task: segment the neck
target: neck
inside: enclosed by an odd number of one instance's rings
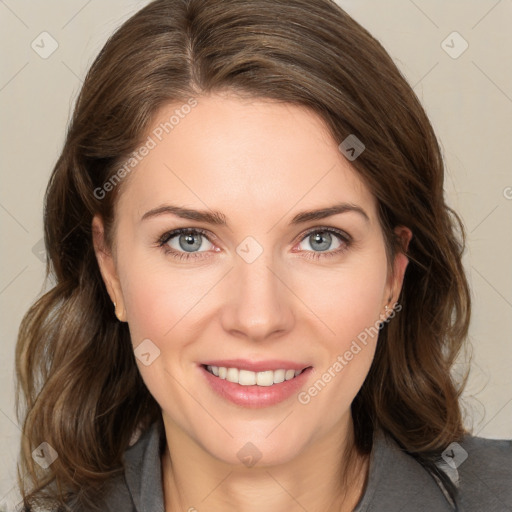
[[[339,428],[307,448],[293,459],[283,464],[260,467],[236,466],[222,462],[211,456],[191,438],[174,424],[165,423],[167,443],[162,459],[162,479],[166,512],[199,512],[206,509],[211,512],[255,512],[265,510],[272,512],[352,512],[363,494],[367,478],[369,457],[359,454],[355,448],[352,421],[350,415],[344,434],[340,435]]]

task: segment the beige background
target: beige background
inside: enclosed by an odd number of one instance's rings
[[[468,424],[477,435],[495,438],[512,438],[512,85],[512,0],[387,0],[339,0],[340,4],[382,42],[414,88],[425,106],[440,139],[447,164],[445,188],[449,203],[461,214],[468,232],[468,248],[465,260],[472,288],[474,307],[470,340],[474,348],[473,370],[464,398]],[[60,150],[72,106],[86,71],[107,38],[118,25],[147,2],[131,0],[82,0],[33,2],[26,0],[0,0],[0,39],[3,51],[0,73],[1,151],[0,221],[3,245],[0,287],[2,354],[0,361],[0,507],[16,502],[15,468],[20,432],[14,413],[14,348],[17,329],[23,314],[41,290],[44,267],[38,249],[42,234],[42,200],[48,177]],[[30,47],[45,37],[45,51],[51,49],[49,36],[39,36],[45,30],[58,44],[57,50],[45,60]],[[456,58],[465,45],[469,45],[466,51]]]

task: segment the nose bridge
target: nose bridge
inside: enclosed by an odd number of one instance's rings
[[[264,250],[263,246],[252,237],[248,237],[237,246],[237,255],[234,261],[234,268],[231,273],[229,287],[229,297],[226,302],[222,318],[224,328],[229,331],[235,331],[253,340],[262,340],[276,332],[281,332],[291,328],[293,317],[289,292],[282,281],[286,282],[285,277],[280,275],[282,266],[274,260],[272,249]]]

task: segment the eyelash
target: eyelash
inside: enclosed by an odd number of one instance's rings
[[[165,245],[173,238],[181,234],[200,234],[206,238],[211,242],[207,231],[199,228],[180,228],[165,233],[157,239],[157,245],[162,248],[167,255],[179,260],[187,260],[199,258],[203,258],[202,253],[189,253],[176,251]],[[330,233],[336,235],[344,245],[333,251],[319,251],[315,252],[309,251],[305,251],[307,255],[304,257],[315,260],[327,257],[331,257],[340,255],[350,248],[352,241],[351,237],[343,231],[330,227],[316,227],[304,233],[300,239],[300,242],[312,234],[317,233]]]

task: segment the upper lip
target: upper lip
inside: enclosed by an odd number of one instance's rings
[[[207,366],[213,366],[231,368],[236,368],[256,372],[260,372],[268,370],[276,370],[283,369],[287,370],[291,369],[296,370],[303,370],[311,365],[291,361],[279,360],[275,360],[253,361],[245,359],[231,359],[227,360],[211,360],[200,364]]]

